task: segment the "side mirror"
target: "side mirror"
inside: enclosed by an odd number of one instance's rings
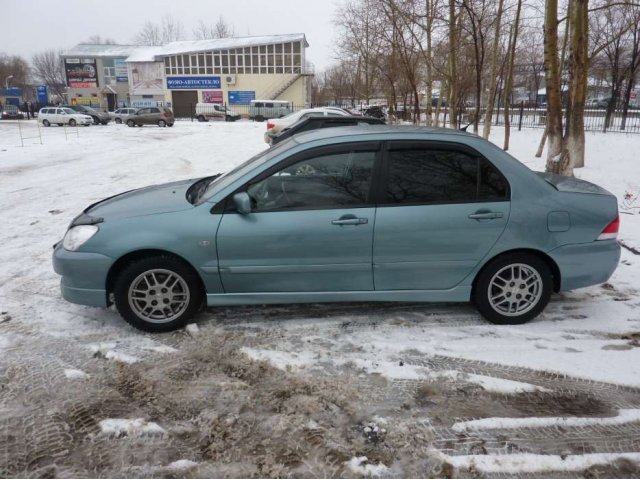
[[[233,200],[237,210],[241,214],[247,214],[251,212],[251,199],[247,192],[239,192],[233,196]]]

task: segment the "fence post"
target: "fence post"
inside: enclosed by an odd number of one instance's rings
[[[519,109],[520,111],[518,127],[518,131],[521,131],[522,127],[523,115],[524,105],[524,101],[521,101],[520,109]]]
[[[19,132],[21,143],[21,147],[24,147],[24,142],[22,133],[21,124],[20,120],[18,120],[18,124]]]

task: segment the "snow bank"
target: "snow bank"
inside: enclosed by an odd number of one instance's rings
[[[467,430],[502,429],[534,428],[539,427],[579,427],[596,425],[611,426],[640,421],[640,409],[620,409],[618,416],[612,417],[530,417],[520,418],[494,417],[455,423],[451,429],[461,432]]]
[[[354,457],[345,463],[350,470],[355,473],[367,477],[382,477],[388,474],[389,468],[380,462],[378,465],[367,463],[369,459],[365,456],[361,456],[359,457]]]
[[[165,430],[157,424],[153,422],[148,422],[141,418],[137,419],[106,419],[99,422],[102,434],[117,436],[117,437],[126,436],[134,436],[149,435],[166,434]]]

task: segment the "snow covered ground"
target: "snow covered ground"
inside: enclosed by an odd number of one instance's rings
[[[622,221],[620,237],[625,246],[619,268],[607,284],[554,296],[545,313],[527,325],[502,328],[485,323],[470,305],[368,304],[211,308],[197,317],[198,325],[167,335],[144,335],[128,327],[114,311],[72,305],[59,298],[59,278],[51,269],[51,246],[61,238],[70,220],[89,204],[107,196],[145,185],[223,172],[266,147],[262,140],[264,123],[177,123],[173,128],[104,126],[73,129],[43,128],[41,146],[34,121],[21,123],[25,146],[21,147],[18,123],[3,121],[0,125],[0,336],[0,476],[161,476],[166,475],[227,476],[414,476],[483,475],[534,476],[633,475],[638,469],[640,443],[640,256],[631,250],[640,250],[640,175],[637,164],[640,135],[587,133],[587,166],[575,175],[603,186],[618,195]],[[534,157],[541,130],[512,131],[510,153],[533,169],[542,169],[545,161]],[[492,141],[502,146],[503,129],[493,128]]]

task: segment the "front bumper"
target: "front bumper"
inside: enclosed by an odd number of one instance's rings
[[[62,296],[68,301],[79,304],[102,307],[107,307],[106,279],[110,268],[114,262],[112,258],[95,253],[65,251],[60,242],[55,248],[53,255],[53,267],[55,272],[62,276],[61,283]]]
[[[617,267],[620,259],[621,249],[616,240],[606,240],[580,244],[567,245],[554,249],[548,253],[558,266],[560,271],[561,281],[560,290],[563,291],[576,289],[606,282],[611,276]]]

